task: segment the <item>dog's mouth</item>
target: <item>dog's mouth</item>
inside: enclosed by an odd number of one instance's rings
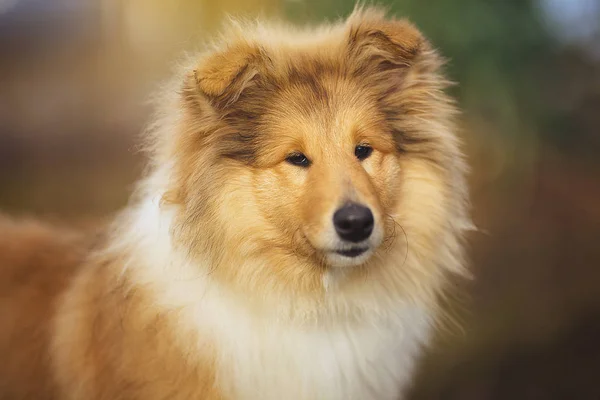
[[[345,257],[354,258],[359,256],[365,253],[369,248],[367,247],[354,247],[356,248],[352,248],[343,250],[337,250],[334,252]]]
[[[347,244],[321,251],[321,253],[324,257],[324,260],[327,265],[331,267],[351,267],[360,265],[366,262],[371,257],[375,250],[374,246],[365,244],[349,246]]]
[[[373,256],[379,247],[380,241],[378,232],[367,240],[357,243],[350,243],[339,240],[332,240],[325,244],[320,246],[316,243],[312,242],[307,235],[302,236],[308,246],[309,245],[312,251],[308,254],[315,257],[317,262],[330,267],[352,267],[364,264]]]

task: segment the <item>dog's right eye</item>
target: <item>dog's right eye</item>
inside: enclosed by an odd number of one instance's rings
[[[304,154],[300,153],[294,153],[287,156],[286,161],[291,164],[297,166],[303,167],[307,167],[310,165],[310,161]]]

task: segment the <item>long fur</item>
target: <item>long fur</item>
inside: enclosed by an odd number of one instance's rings
[[[0,353],[9,355],[10,362],[0,367],[0,398],[73,399],[398,399],[410,381],[417,356],[432,334],[448,274],[464,274],[462,233],[470,227],[464,162],[453,120],[457,110],[444,92],[448,84],[441,74],[442,59],[415,27],[404,20],[389,19],[377,8],[358,9],[345,21],[313,29],[233,21],[210,49],[189,59],[157,98],[157,114],[147,134],[149,169],[130,205],[120,214],[102,238],[92,242],[73,233],[3,221],[0,236],[0,262],[3,272],[0,309],[5,320],[0,338]],[[367,254],[352,260],[339,256],[330,249],[343,247],[331,227],[331,213],[347,200],[368,204],[376,219]],[[311,158],[310,168],[295,167],[285,161],[289,153],[301,151]],[[361,162],[354,157],[354,146],[365,143],[373,148],[373,155]]]

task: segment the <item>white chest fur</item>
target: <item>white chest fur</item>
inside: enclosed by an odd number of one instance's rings
[[[237,399],[332,399],[399,399],[402,390],[408,383],[413,371],[414,361],[422,341],[428,336],[429,326],[427,319],[416,310],[406,311],[397,315],[400,320],[383,322],[376,325],[356,323],[351,326],[313,327],[291,327],[270,321],[253,321],[240,315],[222,310],[221,317],[215,327],[218,335],[221,384]]]

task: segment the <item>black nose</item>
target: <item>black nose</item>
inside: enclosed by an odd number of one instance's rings
[[[337,233],[342,239],[352,242],[359,242],[368,238],[372,234],[374,223],[374,218],[372,213],[369,208],[363,206],[355,203],[349,203],[336,211],[333,217],[333,222]]]

